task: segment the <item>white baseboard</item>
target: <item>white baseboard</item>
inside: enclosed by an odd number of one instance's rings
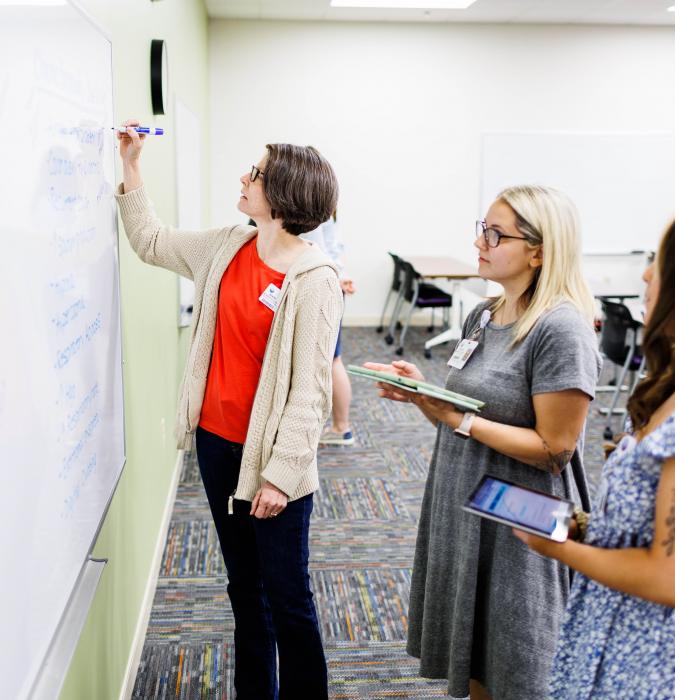
[[[342,320],[343,326],[350,327],[377,327],[379,324],[380,316],[346,316]],[[425,315],[423,311],[414,313],[411,319],[410,326],[429,326],[430,314],[427,310]],[[435,319],[435,325],[440,328],[442,321],[441,314],[437,312]],[[385,330],[389,323],[389,317],[385,321]],[[400,321],[402,322],[405,320],[405,316]]]
[[[141,658],[155,592],[167,534],[173,510],[178,485],[183,463],[184,451],[178,450],[167,499],[159,530],[141,607],[129,655],[123,683],[120,691],[119,700],[131,700],[136,677]]]

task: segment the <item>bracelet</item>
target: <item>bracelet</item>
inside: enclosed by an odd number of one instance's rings
[[[475,413],[470,411],[466,411],[463,415],[459,425],[454,431],[454,435],[463,439],[466,439],[470,437],[471,426],[476,415]]]
[[[574,506],[573,517],[575,519],[577,526],[576,536],[574,537],[575,541],[582,542],[585,540],[587,532],[590,516],[578,506]]]

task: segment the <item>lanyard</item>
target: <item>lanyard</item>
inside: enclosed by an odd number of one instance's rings
[[[491,319],[491,312],[489,309],[485,309],[482,313],[480,319],[479,325],[474,330],[470,337],[473,340],[477,340],[478,338],[489,323]]]
[[[490,321],[491,317],[491,310],[485,309],[481,315],[479,324],[470,335],[469,337],[462,340],[458,343],[448,363],[448,365],[457,369],[462,369],[468,361],[475,350],[479,343],[478,339]]]

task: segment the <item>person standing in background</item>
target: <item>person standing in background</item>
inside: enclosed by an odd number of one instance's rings
[[[349,446],[355,444],[350,422],[350,407],[352,395],[351,383],[341,358],[342,332],[342,324],[340,327],[332,367],[333,392],[332,397],[332,425],[323,432],[318,443],[329,446]],[[338,270],[340,281],[340,286],[344,294],[351,295],[356,291],[353,280],[345,274],[342,256],[344,245],[341,239],[337,222],[337,212],[334,210],[332,217],[311,232],[302,235],[301,238],[314,243],[329,257]]]

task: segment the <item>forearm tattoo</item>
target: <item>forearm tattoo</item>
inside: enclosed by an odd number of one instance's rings
[[[671,556],[675,550],[675,488],[671,490],[672,500],[670,511],[670,513],[666,519],[667,535],[666,539],[660,543],[666,548],[666,555]]]
[[[564,450],[555,454],[554,454],[546,441],[542,437],[542,445],[548,456],[542,461],[534,464],[535,467],[549,472],[555,475],[560,475],[571,459],[574,453],[574,450]]]

